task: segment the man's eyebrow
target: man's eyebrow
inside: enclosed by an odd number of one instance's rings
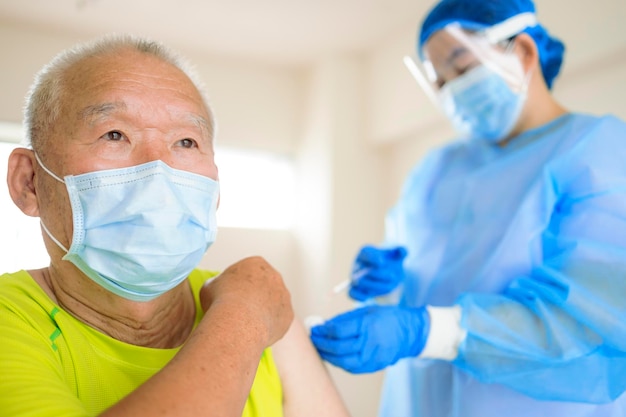
[[[85,120],[90,123],[94,122],[98,119],[109,116],[112,113],[118,110],[126,109],[126,104],[123,102],[108,102],[99,104],[87,106],[78,112],[79,119]]]
[[[198,126],[201,130],[208,138],[212,140],[214,132],[213,125],[211,122],[204,117],[196,114],[190,113],[188,116],[191,121]]]

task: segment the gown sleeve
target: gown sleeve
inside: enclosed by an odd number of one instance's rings
[[[457,298],[463,312],[461,325],[468,332],[454,363],[481,381],[487,383],[499,383],[538,399],[598,403],[611,402],[626,390],[626,129],[622,123],[615,120],[598,126],[568,152],[544,166],[543,178],[549,221],[540,235],[542,252],[540,259],[526,275],[517,277],[499,294],[466,293]]]

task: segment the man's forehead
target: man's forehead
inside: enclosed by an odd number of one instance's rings
[[[64,80],[70,84],[80,84],[84,87],[89,88],[95,85],[105,85],[113,87],[125,78],[131,79],[135,77],[146,77],[145,81],[152,79],[157,83],[165,81],[186,85],[199,93],[198,89],[183,70],[172,63],[167,61],[160,57],[139,51],[123,49],[108,52],[101,55],[88,56],[76,62],[65,71]]]
[[[115,112],[124,111],[127,109],[126,103],[122,101],[116,101],[114,102],[110,102],[88,105],[78,111],[78,117],[85,120],[90,121],[96,121],[101,118],[109,116]]]
[[[172,112],[176,117],[195,124],[212,137],[214,128],[212,112],[198,87],[182,69],[160,57],[132,49],[122,49],[97,56],[90,56],[76,63],[66,72],[66,91],[74,91],[64,98],[73,102],[73,112],[79,119],[91,123],[129,113],[134,110],[137,101],[126,94],[125,89],[132,90],[133,86],[139,86],[146,82],[147,94],[158,94],[159,89],[165,92],[179,91],[179,98],[187,97],[193,105],[186,109],[179,109]],[[150,103],[152,99],[139,95],[139,102]]]

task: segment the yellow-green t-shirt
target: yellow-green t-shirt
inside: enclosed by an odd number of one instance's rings
[[[166,365],[179,349],[159,349],[142,347],[124,343],[101,333],[79,321],[58,307],[25,270],[0,276],[0,415],[17,417],[36,416],[80,417],[97,415],[120,400]],[[282,417],[282,388],[270,349],[266,349],[262,356],[256,376],[243,413],[243,417]],[[216,274],[212,272],[194,270],[189,278],[196,302],[196,326],[203,315],[199,300],[199,290],[203,282]]]

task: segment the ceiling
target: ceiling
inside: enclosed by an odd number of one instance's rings
[[[400,0],[0,0],[0,20],[35,25],[44,29],[83,35],[94,35],[106,32],[129,32],[150,36],[171,44],[214,53],[284,64],[300,64],[309,62],[324,55],[340,52],[360,51],[371,46],[393,32],[395,28],[417,23],[432,1]]]
[[[368,50],[400,31],[404,37],[408,27],[416,26],[436,0],[0,0],[0,26],[5,22],[31,26],[36,29],[68,34],[81,37],[90,37],[109,32],[128,32],[152,37],[183,50],[195,50],[276,64],[296,65],[309,64],[326,55]],[[568,66],[594,62],[601,56],[622,55],[626,47],[626,6],[623,0],[598,0],[573,8],[570,0],[535,0],[540,21],[568,45]]]

